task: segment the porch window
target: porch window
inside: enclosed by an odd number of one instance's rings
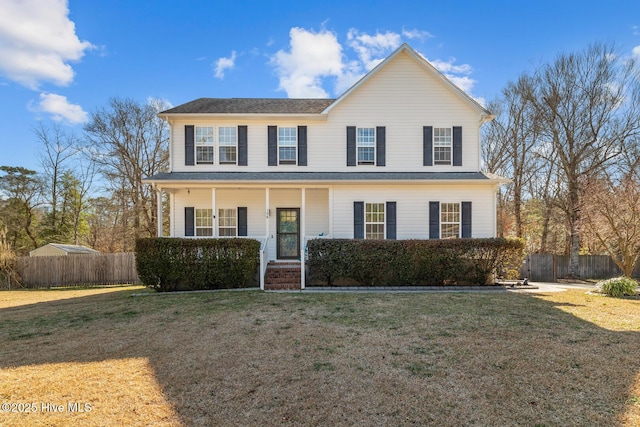
[[[385,239],[385,207],[384,203],[365,203],[365,239]]]
[[[196,162],[198,164],[214,164],[214,127],[195,127]]]
[[[460,203],[441,203],[440,210],[441,219],[440,224],[441,229],[440,232],[440,238],[456,238],[460,237],[460,221],[461,217],[460,212]]]
[[[375,161],[375,128],[357,128],[357,160],[359,165],[373,165]]]
[[[195,209],[195,224],[196,236],[213,236],[213,209]]]
[[[218,129],[219,133],[218,144],[219,142],[219,164],[236,164],[237,148],[237,131],[236,127],[221,127]]]
[[[278,142],[279,164],[296,164],[297,140],[297,127],[278,127]]]
[[[218,218],[219,236],[237,236],[237,228],[236,209],[218,209]]]
[[[433,139],[434,161],[434,165],[451,165],[452,153],[452,135],[451,128],[433,128]]]

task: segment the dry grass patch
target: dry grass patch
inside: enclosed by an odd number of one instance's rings
[[[445,426],[564,425],[634,426],[640,423],[640,407],[637,300],[616,300],[586,295],[580,290],[537,296],[513,293],[383,294],[280,294],[256,292],[217,292],[130,298],[130,289],[0,310],[0,391],[5,384],[23,382],[25,387],[19,396],[40,398],[41,394],[29,395],[29,383],[46,381],[54,373],[47,366],[74,367],[79,371],[107,369],[115,363],[131,364],[113,381],[97,381],[101,374],[83,381],[55,383],[74,400],[83,401],[99,396],[130,396],[135,387],[148,390],[127,404],[125,397],[111,409],[133,426],[175,422],[188,425],[440,425]],[[110,424],[108,417],[97,410],[85,415],[92,424]],[[133,410],[142,406],[157,414],[157,423]],[[0,424],[37,419],[6,414]]]

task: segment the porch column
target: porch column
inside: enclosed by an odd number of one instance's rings
[[[306,188],[302,186],[301,191],[301,204],[300,223],[301,245],[301,289],[305,289],[305,249],[306,245],[305,238],[305,228],[306,222],[305,218],[306,204]]]
[[[169,191],[169,196],[170,212],[175,213],[175,202],[174,191]],[[171,214],[170,216],[169,237],[174,237],[176,236],[175,225],[176,221],[171,221]]]
[[[212,188],[212,213],[213,219],[212,217],[213,223],[213,238],[218,237],[218,229],[217,225],[218,223],[217,214],[216,203],[217,205],[216,196],[216,187]]]
[[[266,232],[265,233],[266,238],[268,238],[270,234],[269,226],[270,222],[269,205],[270,207],[270,188],[266,186],[265,191],[265,216],[266,220],[265,227]]]
[[[162,191],[161,187],[156,189],[157,203],[157,236],[159,237],[163,237],[163,219],[162,212],[163,214],[162,203]]]
[[[333,238],[334,226],[333,200],[333,186],[330,186],[328,190],[328,197],[329,229],[329,238]]]

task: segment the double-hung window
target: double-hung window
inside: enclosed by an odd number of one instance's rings
[[[365,239],[385,239],[385,203],[365,203]]]
[[[297,127],[278,127],[278,150],[279,164],[296,164],[297,140]]]
[[[214,127],[195,127],[196,162],[198,164],[214,164]]]
[[[195,226],[196,236],[213,236],[213,209],[195,209]]]
[[[218,127],[219,161],[220,164],[236,164],[237,152],[237,127]]]
[[[375,162],[375,128],[357,128],[357,161],[359,165],[373,165]]]
[[[433,128],[433,135],[434,165],[451,165],[452,157],[452,132],[451,128]]]
[[[237,236],[237,226],[236,209],[218,209],[218,222],[219,236]]]
[[[441,238],[456,238],[460,237],[460,226],[461,220],[460,207],[460,203],[441,203],[440,210],[440,228],[441,226],[440,235]]]

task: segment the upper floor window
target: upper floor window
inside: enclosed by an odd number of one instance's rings
[[[460,208],[460,203],[441,203],[440,210],[440,228],[441,226],[440,235],[441,238],[456,238],[460,237],[460,225],[461,221]]]
[[[218,209],[218,220],[219,236],[237,236],[237,230],[236,209]]]
[[[451,128],[433,128],[433,135],[434,165],[451,165],[452,153],[452,133]]]
[[[359,165],[373,165],[375,162],[375,128],[357,128],[357,161]]]
[[[236,164],[237,152],[237,127],[219,127],[218,131],[219,135],[218,141],[219,143],[219,164]]]
[[[198,164],[214,164],[214,127],[195,127],[196,162]]]
[[[196,236],[213,236],[213,209],[195,209],[195,226]]]
[[[385,203],[365,203],[365,239],[385,239]]]
[[[297,140],[297,127],[278,127],[278,148],[279,164],[296,164]]]

